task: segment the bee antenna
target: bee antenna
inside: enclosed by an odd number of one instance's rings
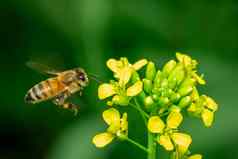
[[[98,78],[100,77],[98,77],[98,76],[94,74],[88,73],[88,76],[95,81],[100,84],[104,82]]]

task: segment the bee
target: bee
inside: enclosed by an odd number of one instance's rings
[[[89,84],[89,80],[88,75],[83,68],[76,68],[68,70],[62,71],[56,71],[44,65],[32,62],[28,62],[27,65],[32,68],[46,74],[54,76],[40,82],[32,87],[26,94],[25,97],[25,102],[28,103],[34,104],[42,102],[48,100],[52,100],[54,104],[65,109],[70,109],[74,111],[76,115],[77,114],[79,107],[72,103],[67,101],[67,98],[71,96],[73,94],[79,91],[82,96],[82,92],[85,87]]]

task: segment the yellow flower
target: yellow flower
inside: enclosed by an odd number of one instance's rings
[[[149,118],[148,125],[148,130],[153,133],[162,133],[165,127],[165,125],[161,118],[158,116],[153,116]]]
[[[163,146],[167,151],[172,151],[174,148],[174,146],[169,136],[170,135],[161,135],[158,140],[157,140],[159,144]]]
[[[148,63],[149,62],[145,59],[142,59],[138,61],[131,66],[136,70],[139,70],[140,69]]]
[[[94,136],[92,141],[95,145],[96,147],[101,148],[105,146],[111,142],[114,138],[114,136],[110,133],[104,132],[106,133],[97,134],[99,135]]]
[[[137,95],[142,91],[143,87],[143,82],[141,81],[137,81],[137,82],[128,88],[126,92],[127,96],[136,96]]]
[[[213,111],[213,112],[217,111],[218,107],[217,103],[210,97],[203,95],[205,99],[206,105],[206,107]]]
[[[122,86],[128,83],[134,70],[136,71],[140,69],[148,63],[149,62],[145,59],[140,60],[136,62],[136,63],[132,65],[128,62],[127,58],[124,58],[124,57],[119,60],[113,59],[109,59],[106,64],[107,64],[107,67],[112,71],[113,71],[116,78],[119,79],[119,84]]]
[[[201,114],[202,119],[205,126],[207,127],[211,127],[212,124],[214,119],[214,113],[211,111],[207,109],[204,109]]]
[[[120,60],[113,59],[109,59],[107,62],[107,66],[114,74],[115,79],[116,77],[116,81],[112,80],[111,79],[110,83],[105,83],[101,84],[98,88],[98,96],[100,100],[102,100],[112,96],[112,101],[106,102],[109,104],[108,105],[112,106],[113,104],[118,105],[124,106],[128,105],[131,98],[131,97],[136,96],[143,91],[143,83],[138,77],[138,79],[134,81],[133,76],[138,72],[134,72],[140,69],[148,63],[147,59],[143,59],[138,61],[134,64],[133,65],[128,62],[127,58],[120,58]]]
[[[104,99],[113,95],[116,93],[114,86],[112,84],[104,83],[105,84],[101,84],[98,89],[98,96],[100,100]]]
[[[121,116],[119,112],[119,111],[114,108],[110,108],[110,109],[105,110],[102,115],[104,120],[109,126],[106,132],[101,133],[94,136],[92,140],[96,147],[101,148],[112,142],[115,137],[127,136],[128,132],[128,126],[127,117],[127,113],[122,114],[122,118],[120,118]]]
[[[174,142],[178,147],[179,152],[183,154],[188,150],[188,148],[192,142],[192,139],[190,135],[182,133],[173,133],[171,136],[171,137]]]
[[[179,62],[184,63],[182,64],[186,67],[184,68],[192,68],[190,69],[196,68],[197,63],[198,64],[196,60],[194,60],[189,56],[188,55],[177,52],[176,53],[176,58],[177,58]]]
[[[174,112],[176,111],[172,112],[171,112],[167,118],[167,126],[170,128],[174,129],[178,128],[178,127],[181,123],[183,119],[183,117],[181,113],[179,112]]]
[[[170,112],[166,120],[166,126],[164,123],[162,119],[158,116],[153,116],[149,118],[148,125],[148,130],[153,133],[157,133],[160,134],[157,139],[157,142],[162,146],[168,151],[172,151],[175,147],[176,146],[178,146],[178,149],[180,153],[185,153],[187,150],[192,141],[191,137],[189,135],[182,133],[178,133],[177,130],[176,130],[181,123],[183,119],[182,115],[179,111],[175,109],[174,111]]]
[[[203,122],[206,127],[211,127],[214,120],[214,113],[217,111],[218,107],[217,103],[210,97],[206,96],[207,95],[203,95],[199,97],[198,100],[191,104],[187,110],[189,112],[198,117],[202,117],[201,118]]]
[[[206,82],[203,78],[203,75],[199,76],[196,72],[193,72],[192,75],[193,77],[199,84],[204,85],[206,84]]]
[[[202,155],[198,154],[195,154],[190,156],[186,159],[202,159]]]

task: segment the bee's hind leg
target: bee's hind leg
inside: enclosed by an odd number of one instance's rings
[[[69,93],[68,92],[64,92],[55,97],[55,100],[54,98],[53,103],[64,108],[65,109],[69,109],[73,110],[75,115],[77,115],[79,107],[74,104],[69,102],[65,102],[68,97],[69,97]]]

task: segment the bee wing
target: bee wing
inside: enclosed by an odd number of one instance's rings
[[[52,75],[57,76],[62,72],[64,71],[62,71],[56,70],[49,67],[43,64],[32,61],[28,61],[26,64],[28,67],[34,70],[36,70],[36,71],[41,73],[44,74]]]

